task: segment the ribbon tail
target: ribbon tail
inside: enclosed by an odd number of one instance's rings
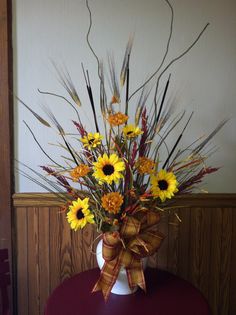
[[[117,260],[114,260],[110,262],[105,262],[102,269],[100,273],[100,276],[98,280],[92,290],[92,292],[95,292],[101,290],[105,300],[106,302],[108,298],[113,286],[114,285],[116,281],[120,270],[120,266],[117,262]]]
[[[131,290],[132,290],[137,286],[138,286],[146,292],[146,286],[145,279],[143,271],[142,261],[140,259],[136,259],[132,264],[130,268],[128,267],[126,267],[126,271],[129,285]]]

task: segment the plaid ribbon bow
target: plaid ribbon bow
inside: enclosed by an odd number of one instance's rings
[[[98,280],[93,289],[92,292],[102,290],[103,295],[105,300],[107,300],[110,293],[122,266],[124,266],[126,270],[129,286],[132,291],[137,285],[145,291],[146,291],[146,287],[141,258],[150,256],[158,250],[164,237],[160,232],[152,230],[153,228],[160,220],[160,214],[151,210],[145,210],[141,209],[131,216],[126,216],[123,221],[120,232],[116,233],[107,232],[103,234],[103,243],[102,254],[105,261]]]

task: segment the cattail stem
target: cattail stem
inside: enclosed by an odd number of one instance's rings
[[[171,75],[172,74],[170,74],[167,81],[164,92],[161,103],[158,114],[156,120],[156,124],[157,124],[160,118],[160,117],[162,110],[166,95],[168,88]]]
[[[194,112],[192,112],[188,120],[183,129],[176,142],[168,156],[163,166],[163,170],[165,168],[171,157],[182,137],[184,132],[192,117],[193,113]]]
[[[95,107],[94,104],[93,96],[91,87],[89,77],[88,70],[86,70],[86,74],[83,66],[83,65],[82,63],[82,67],[85,80],[88,93],[90,101],[91,107],[92,107],[93,115],[96,129],[97,130],[95,131],[99,133],[99,129],[97,120]],[[87,78],[86,76],[87,73]]]
[[[129,76],[130,72],[129,67],[130,55],[128,54],[127,68],[126,71],[126,102],[125,113],[127,116],[128,112],[128,108],[129,94]]]

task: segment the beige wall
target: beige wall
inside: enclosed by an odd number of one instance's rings
[[[206,23],[211,22],[209,27],[200,41],[189,54],[171,68],[172,76],[169,97],[177,97],[176,106],[177,112],[185,108],[189,115],[193,109],[195,113],[190,126],[184,137],[182,145],[186,145],[195,138],[212,130],[218,121],[228,117],[232,119],[215,139],[213,144],[220,148],[208,163],[214,166],[224,166],[216,174],[208,177],[204,187],[211,192],[236,192],[235,179],[236,135],[236,58],[236,2],[232,0],[179,0],[172,2],[175,13],[173,39],[171,43],[168,61],[184,50],[194,39]],[[96,74],[96,63],[86,44],[86,34],[89,22],[89,18],[84,0],[14,0],[14,45],[15,93],[36,111],[42,114],[41,105],[48,105],[57,114],[58,120],[70,131],[70,120],[75,118],[70,108],[52,98],[45,98],[37,93],[37,88],[63,94],[63,90],[57,80],[56,75],[50,60],[52,59],[60,65],[65,64],[71,74],[83,102],[81,113],[82,119],[87,119],[87,127],[90,115],[86,91],[81,69],[81,61],[89,69],[95,96],[98,97],[98,82]],[[170,21],[170,12],[164,0],[153,0],[91,0],[90,4],[93,15],[93,26],[91,34],[91,41],[99,57],[106,59],[107,52],[113,52],[119,67],[122,61],[123,53],[129,34],[135,32],[135,39],[131,62],[131,90],[135,89],[158,65],[162,57],[168,36]],[[48,152],[54,156],[56,149],[46,143],[57,141],[56,134],[39,125],[21,105],[15,102],[15,128],[16,158],[34,168],[48,162],[37,147],[22,121],[26,120]],[[39,188],[22,177],[17,177],[17,191],[39,191]],[[166,75],[161,83],[165,83]]]

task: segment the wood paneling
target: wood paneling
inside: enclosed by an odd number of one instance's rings
[[[47,298],[50,292],[50,255],[49,257],[50,250],[49,241],[50,231],[49,227],[50,221],[49,223],[50,212],[47,207],[41,207],[43,208],[39,208],[38,217],[39,217],[38,224],[39,222],[38,228],[40,228],[39,238],[38,239],[39,243],[38,250],[39,254],[38,258],[39,272],[39,276],[43,274],[44,276],[39,278],[39,295],[41,303],[39,303],[40,310],[39,314],[43,314],[43,305]]]
[[[235,269],[236,263],[236,252],[235,248],[236,236],[236,216],[234,212],[232,212],[233,216],[232,221],[232,229],[231,248],[231,254],[230,279],[230,288],[229,307],[229,314],[236,314],[236,302],[235,304],[236,296],[236,267]]]
[[[220,208],[216,208],[215,210],[214,208],[214,213],[212,214],[211,223],[211,240],[210,257],[210,261],[212,261],[215,263],[210,266],[209,284],[210,282],[209,289],[209,297],[208,299],[210,304],[212,308],[213,314],[218,314],[218,309],[219,305],[218,301],[220,300],[219,291],[220,293],[220,276],[221,254],[221,234],[222,226],[221,228],[222,220],[222,213]]]
[[[236,257],[236,195],[218,195],[194,195],[178,198],[176,212],[183,222],[179,222],[174,214],[163,218],[158,229],[165,233],[166,237],[158,254],[150,259],[150,265],[168,270],[187,280],[199,289],[209,302],[213,315],[236,315],[236,274],[235,269]],[[74,274],[95,267],[96,263],[95,255],[91,253],[91,246],[98,235],[91,226],[82,231],[76,232],[70,230],[65,217],[65,213],[60,210],[60,204],[52,194],[20,194],[14,196],[14,202],[17,219],[17,243],[18,315],[41,315],[47,298],[50,293],[60,282]]]
[[[11,35],[12,31],[11,24],[12,20],[11,15],[11,0],[1,0],[0,3],[0,248],[7,248],[8,252],[11,271],[11,275],[13,275],[12,260],[12,232],[11,227],[12,221],[12,204],[13,182],[12,170],[13,160],[13,140],[12,133],[13,135],[12,100],[12,50]],[[10,304],[13,305],[13,296],[12,287],[10,287]],[[15,279],[11,279],[12,284]]]
[[[29,251],[28,244],[28,235],[27,214],[28,210],[26,207],[17,208],[16,215],[17,245],[17,293],[18,315],[29,315],[28,310],[28,298],[29,300],[28,291],[29,293],[28,286],[28,249]]]

